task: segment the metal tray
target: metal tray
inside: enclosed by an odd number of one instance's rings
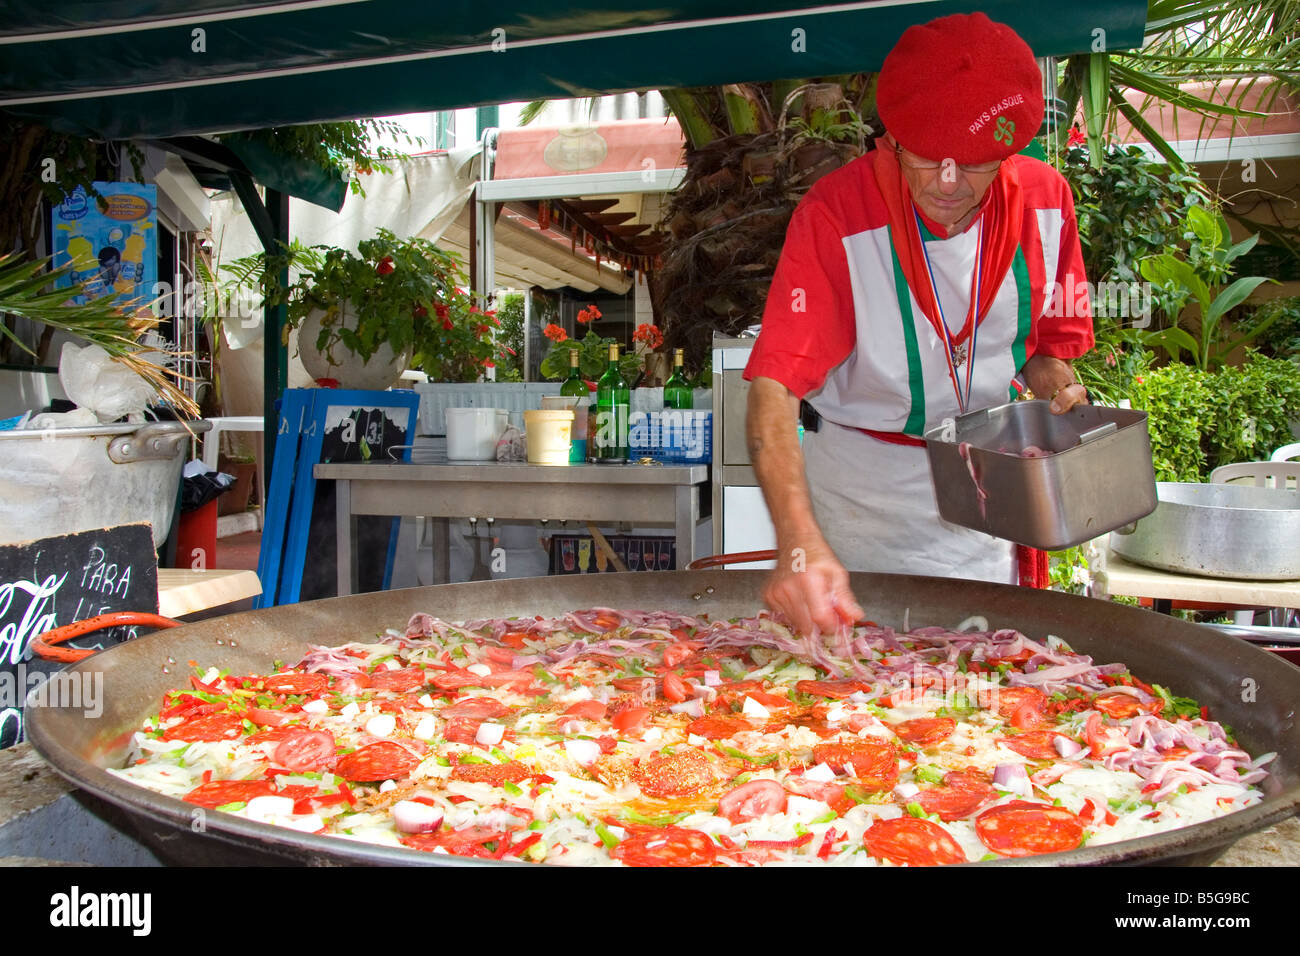
[[[1053,551],[1071,547],[1146,516],[1156,509],[1157,499],[1146,412],[1081,405],[1062,415],[1053,415],[1047,401],[1023,401],[970,413],[926,432],[925,438],[939,513],[944,520],[1036,548]],[[1043,457],[1023,458],[1019,453],[1032,444],[1047,453]]]
[[[1111,550],[1134,563],[1167,571],[1218,578],[1257,580],[1300,580],[1300,491],[1239,485],[1161,482],[1158,486],[1158,507],[1131,531],[1124,529],[1110,536]]]

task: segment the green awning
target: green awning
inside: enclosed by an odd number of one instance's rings
[[[153,138],[622,91],[826,75],[875,69],[905,27],[945,14],[979,9],[1017,29],[1039,56],[1094,50],[1099,39],[1111,50],[1141,45],[1147,8],[1146,0],[1112,0],[1076,5],[1007,0],[968,3],[940,0],[802,4],[793,0],[704,0],[674,5],[555,3],[412,2],[408,0],[140,0],[128,3],[14,1],[0,6],[0,107],[69,132],[114,139]]]

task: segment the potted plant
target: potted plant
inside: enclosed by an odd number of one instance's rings
[[[541,374],[549,379],[562,380],[569,374],[569,353],[575,351],[579,353],[579,366],[583,377],[593,390],[595,381],[604,372],[608,364],[609,346],[618,342],[616,338],[600,336],[590,328],[582,339],[571,338],[562,326],[551,322],[544,328],[543,334],[554,343],[540,364]],[[624,350],[621,354],[619,362],[624,378],[634,384],[641,376],[644,360],[641,354]],[[602,314],[594,304],[577,313],[577,323],[587,325],[601,318]]]
[[[476,381],[507,346],[496,344],[492,333],[498,323],[494,312],[482,310],[463,287],[464,279],[457,258],[420,237],[400,238],[382,228],[376,237],[360,242],[357,253],[338,248],[324,248],[320,263],[286,288],[267,288],[272,304],[287,303],[287,326],[299,329],[299,352],[308,371],[319,380],[331,379],[345,387],[380,390],[394,384],[406,367],[421,368],[435,381]]]

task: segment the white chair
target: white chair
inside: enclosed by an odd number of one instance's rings
[[[1211,483],[1225,483],[1252,484],[1257,487],[1282,488],[1300,488],[1300,461],[1286,461],[1287,453],[1300,454],[1300,442],[1277,449],[1271,461],[1245,462],[1224,465],[1213,470],[1210,476]],[[1277,626],[1291,626],[1296,611],[1274,607],[1270,612],[1270,624]],[[1237,611],[1234,615],[1234,623],[1249,625],[1253,623],[1254,611]]]
[[[1282,462],[1294,459],[1300,459],[1300,442],[1296,442],[1279,447],[1272,453],[1270,460],[1274,462]]]

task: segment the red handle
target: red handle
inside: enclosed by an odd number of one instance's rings
[[[97,652],[93,649],[60,648],[55,645],[80,636],[110,627],[139,625],[160,629],[181,626],[181,622],[149,612],[128,612],[124,611],[104,614],[68,624],[43,633],[35,637],[29,646],[34,655],[43,659],[67,663],[79,661]]]
[[[696,560],[687,565],[687,570],[699,570],[731,564],[775,560],[777,556],[776,550],[765,550],[708,556]]]

